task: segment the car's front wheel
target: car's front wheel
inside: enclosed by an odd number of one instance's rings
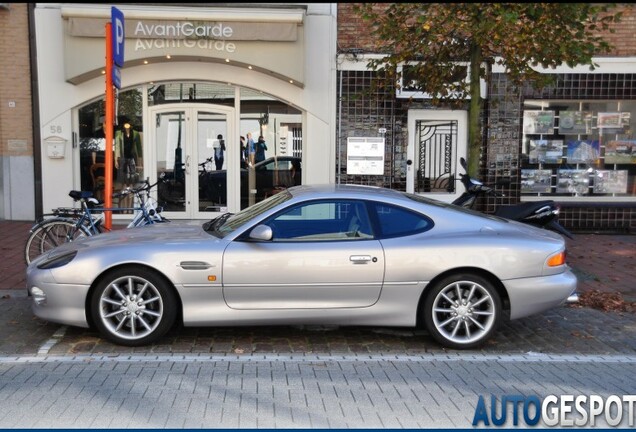
[[[98,284],[92,294],[91,301],[91,312],[94,323],[101,334],[106,338],[120,345],[133,346],[145,345],[153,342],[165,334],[173,326],[176,316],[176,298],[173,290],[163,278],[149,269],[128,267],[118,269],[108,273]]]
[[[484,343],[496,330],[501,320],[502,306],[500,297],[492,283],[487,279],[481,276],[473,274],[456,274],[444,278],[436,283],[428,293],[424,305],[424,319],[427,329],[436,340],[446,347],[457,349],[465,349],[474,348]]]

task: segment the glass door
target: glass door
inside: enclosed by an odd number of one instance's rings
[[[233,122],[232,108],[207,105],[187,106],[181,105],[150,107],[151,128],[154,165],[157,179],[164,178],[158,185],[157,196],[159,204],[163,206],[165,215],[169,218],[182,219],[208,219],[212,217],[211,213],[223,213],[228,211],[228,177],[231,185],[233,180],[231,165],[227,162],[236,156],[229,155],[227,143],[232,142],[233,130],[231,126]],[[240,169],[237,162],[236,170]]]

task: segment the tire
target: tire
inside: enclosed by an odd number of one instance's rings
[[[423,311],[426,328],[436,341],[446,347],[456,349],[471,349],[481,345],[494,334],[501,321],[502,311],[501,299],[494,286],[488,279],[475,274],[463,273],[446,277],[436,283],[427,294]]]
[[[119,345],[132,346],[148,345],[162,336],[174,325],[177,310],[176,306],[177,302],[173,289],[165,279],[153,271],[143,268],[123,267],[107,273],[100,281],[91,295],[90,310],[93,322],[103,337]]]
[[[90,231],[84,226],[77,226],[76,221],[71,219],[57,218],[53,218],[40,222],[34,229],[33,227],[25,245],[25,260],[27,265],[31,263],[35,258],[68,241],[73,241],[80,237],[91,236]]]

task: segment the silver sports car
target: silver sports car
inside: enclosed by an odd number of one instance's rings
[[[82,327],[95,326],[103,336],[119,344],[133,346],[151,343],[166,333],[179,318],[185,326],[289,325],[306,324],[373,326],[424,326],[437,341],[450,348],[472,348],[481,344],[494,333],[502,318],[518,319],[562,304],[576,289],[577,280],[565,262],[565,241],[558,234],[418,196],[382,188],[350,186],[299,186],[288,189],[238,213],[222,215],[206,223],[169,223],[112,232],[62,245],[32,262],[27,269],[27,286],[35,315],[45,320]]]

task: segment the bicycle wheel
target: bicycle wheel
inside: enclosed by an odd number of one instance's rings
[[[68,241],[72,241],[78,238],[91,235],[90,231],[84,226],[78,226],[76,221],[71,219],[53,218],[39,223],[36,227],[32,229],[26,243],[25,252],[25,260],[28,266],[35,258]]]

